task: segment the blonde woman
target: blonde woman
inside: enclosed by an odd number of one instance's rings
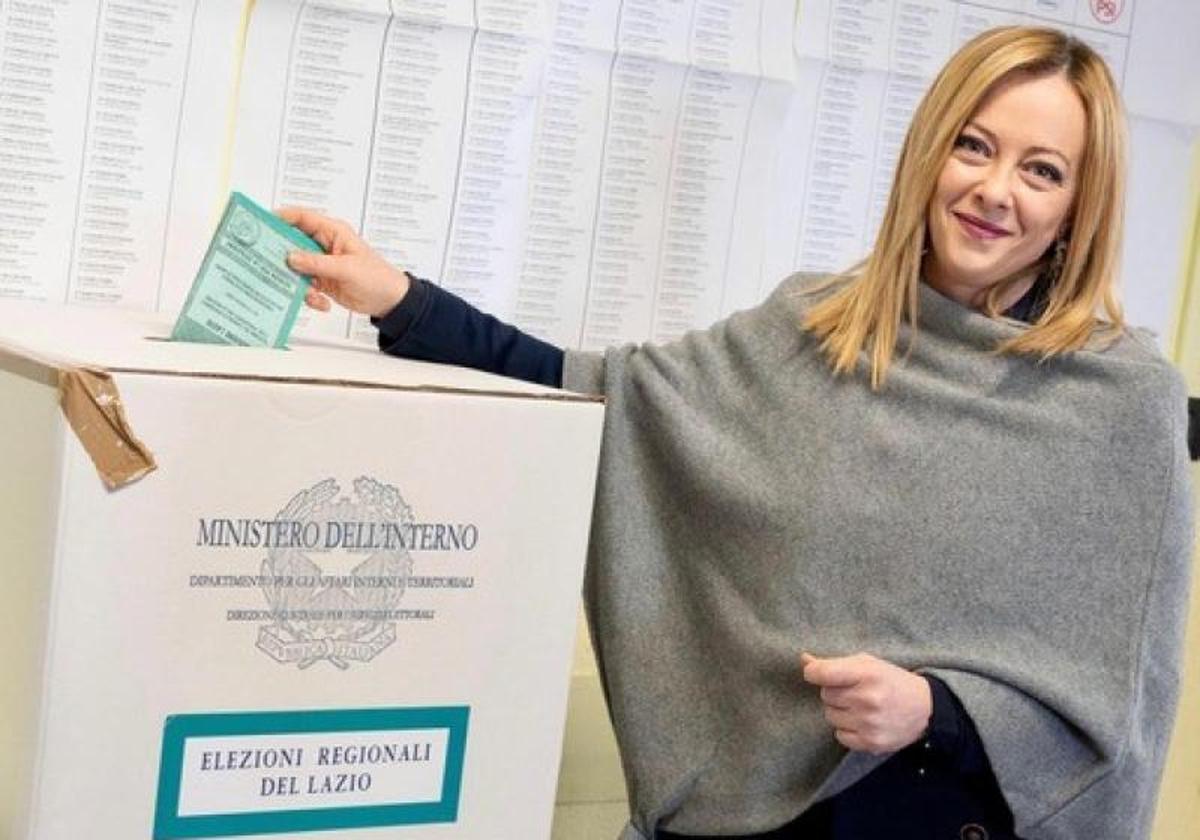
[[[329,255],[294,254],[292,266],[316,277],[309,305],[327,310],[331,300],[378,318],[381,348],[393,354],[460,363],[606,396],[607,412],[585,596],[629,789],[632,817],[623,838],[997,838],[1127,840],[1147,835],[1176,703],[1191,529],[1182,382],[1145,337],[1125,327],[1113,293],[1121,230],[1124,142],[1118,96],[1104,63],[1084,44],[1051,29],[1007,28],[983,33],[950,59],[914,115],[878,239],[867,261],[840,277],[789,277],[763,305],[671,344],[564,353],[479,313],[448,293],[387,265],[345,225],[293,208],[282,215],[321,241]]]

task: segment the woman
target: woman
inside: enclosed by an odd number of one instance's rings
[[[1129,838],[1147,835],[1176,701],[1190,538],[1183,385],[1144,337],[1126,329],[1113,295],[1123,190],[1123,132],[1116,90],[1102,61],[1085,45],[1051,29],[1007,28],[981,34],[951,59],[918,107],[900,158],[886,215],[872,253],[860,267],[836,278],[789,277],[763,305],[671,345],[615,348],[602,355],[557,351],[388,266],[345,226],[303,210],[280,211],[329,250],[329,255],[293,254],[292,267],[315,276],[310,306],[328,308],[330,299],[378,318],[381,348],[399,355],[461,363],[606,396],[607,413],[585,592],[593,636],[624,764],[633,816],[624,838],[736,837]]]

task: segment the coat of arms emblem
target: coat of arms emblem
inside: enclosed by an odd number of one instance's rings
[[[343,670],[352,663],[369,661],[395,641],[395,621],[389,619],[402,597],[414,563],[406,548],[399,544],[371,545],[341,550],[340,569],[331,571],[317,562],[332,563],[331,552],[293,547],[272,548],[262,564],[263,590],[275,621],[260,627],[257,647],[280,663],[293,663],[304,670],[322,659]],[[342,495],[338,483],[332,477],[296,494],[277,515],[275,520],[296,525],[354,523],[371,527],[412,526],[413,513],[395,487],[361,476],[353,482],[353,495]]]

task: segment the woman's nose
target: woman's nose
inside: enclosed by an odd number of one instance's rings
[[[976,185],[974,192],[975,200],[986,210],[1007,209],[1011,206],[1012,196],[1012,190],[1011,186],[1012,172],[1008,166],[994,165],[989,167]]]

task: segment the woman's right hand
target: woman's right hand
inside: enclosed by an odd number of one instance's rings
[[[288,253],[288,265],[295,271],[312,277],[312,284],[305,301],[308,306],[321,311],[329,311],[332,301],[352,311],[380,318],[397,306],[408,292],[410,281],[406,273],[390,264],[373,250],[349,225],[304,208],[282,207],[275,211],[282,219],[312,237],[327,252],[323,254],[301,250]]]

